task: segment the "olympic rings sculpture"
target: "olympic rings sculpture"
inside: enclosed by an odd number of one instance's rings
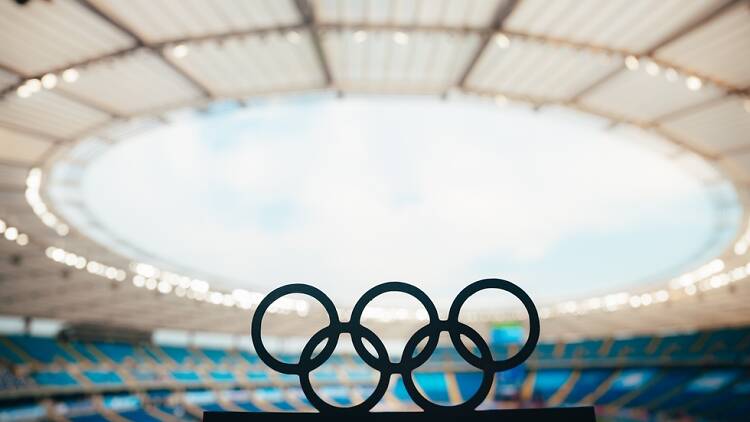
[[[425,411],[463,411],[475,409],[487,396],[491,390],[494,374],[520,365],[531,355],[539,339],[540,323],[536,308],[530,297],[517,285],[503,279],[485,279],[473,283],[463,289],[452,302],[447,320],[440,320],[435,305],[423,291],[411,284],[400,282],[387,282],[370,289],[356,302],[349,321],[344,323],[340,320],[333,302],[321,290],[306,284],[289,284],[276,289],[264,297],[253,315],[251,327],[251,338],[257,354],[264,363],[277,372],[299,376],[302,390],[310,403],[321,412],[365,412],[373,408],[385,395],[392,374],[401,374],[407,392],[414,402]],[[521,301],[529,316],[529,331],[527,341],[515,355],[503,360],[495,361],[489,346],[477,331],[459,321],[459,314],[462,306],[471,295],[484,289],[497,289],[509,292]],[[261,337],[261,327],[264,314],[274,301],[284,296],[295,293],[308,295],[321,303],[329,317],[329,324],[314,334],[302,350],[298,363],[287,363],[274,358],[265,347]],[[453,406],[445,406],[433,403],[423,396],[417,388],[411,373],[427,361],[438,345],[439,336],[442,331],[447,331],[454,347],[465,361],[482,371],[483,377],[480,386],[474,395],[464,402]],[[312,387],[310,376],[311,372],[323,365],[333,353],[342,333],[349,333],[356,351],[366,364],[381,374],[372,394],[362,402],[350,407],[340,407],[332,405],[322,399]],[[388,292],[402,292],[416,298],[426,309],[430,322],[416,331],[406,344],[399,362],[391,362],[385,346],[375,333],[361,324],[362,314],[367,304],[378,296]],[[463,334],[478,347],[479,356],[475,355],[460,341]],[[424,348],[414,357],[417,347],[425,338],[429,339]],[[363,342],[365,338],[373,347],[378,356],[372,355]],[[314,350],[326,339],[326,344],[318,354],[313,357]]]

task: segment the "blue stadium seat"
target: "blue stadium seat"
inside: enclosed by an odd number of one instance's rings
[[[467,400],[477,392],[483,378],[483,374],[480,372],[460,372],[455,374],[455,377],[459,391],[463,400]]]
[[[90,361],[94,363],[99,363],[99,359],[85,344],[78,342],[69,342],[70,346],[77,352],[84,357]]]
[[[249,380],[259,382],[268,382],[270,379],[267,371],[248,371],[246,375]]]
[[[60,347],[54,339],[50,338],[23,336],[9,336],[8,339],[23,350],[31,357],[43,363],[51,363],[57,360],[61,360],[69,362],[75,362],[75,359],[73,358]]]
[[[686,369],[676,369],[661,371],[657,376],[652,383],[639,390],[639,395],[635,396],[631,401],[625,403],[625,406],[632,407],[643,407],[655,402],[675,388],[681,385],[696,374],[696,370]]]
[[[210,373],[209,374],[212,380],[220,382],[234,382],[235,378],[234,374],[228,371],[210,371]]]
[[[179,364],[187,363],[191,357],[191,353],[185,348],[172,346],[161,346],[161,348],[166,355]]]
[[[634,391],[642,389],[655,375],[659,371],[649,368],[641,369],[627,369],[622,371],[612,383],[607,391],[596,400],[595,404],[609,404]]]
[[[117,363],[123,363],[126,359],[141,360],[136,357],[134,348],[132,345],[120,343],[95,343],[94,346],[110,359]]]
[[[33,373],[32,377],[36,384],[42,386],[71,386],[78,385],[78,383],[67,371],[41,371]]]
[[[680,371],[685,378],[671,384],[673,389],[677,390],[674,394],[657,404],[656,408],[662,410],[686,407],[696,402],[703,397],[710,395],[720,390],[731,383],[740,376],[740,370],[734,369],[718,369],[706,371],[696,376],[687,376],[695,374],[695,371]]]
[[[261,412],[262,410],[256,406],[256,405],[251,402],[247,401],[242,401],[238,402],[233,403],[245,411],[250,412]]]
[[[245,350],[240,350],[239,352],[240,356],[244,358],[247,362],[251,364],[255,364],[259,363],[259,359],[258,356]]]
[[[71,422],[110,422],[109,419],[98,413],[93,413],[95,414],[76,416],[68,418]]]
[[[568,359],[595,358],[600,357],[598,353],[602,346],[603,342],[602,340],[588,340],[574,343],[569,343],[565,345],[563,353],[563,358]]]
[[[631,337],[633,338],[615,339],[606,356],[611,358],[624,357],[642,357],[647,355],[647,347],[652,340],[652,337]]]
[[[446,404],[450,403],[450,399],[444,372],[418,372],[413,374],[415,383],[419,386],[429,400],[438,403]]]
[[[25,363],[24,359],[18,355],[8,348],[4,347],[0,347],[0,359],[12,364],[21,364]]]
[[[84,376],[90,380],[94,384],[123,384],[122,380],[118,374],[112,371],[102,370],[87,370],[83,372]]]
[[[201,349],[201,352],[211,361],[216,364],[221,364],[224,360],[228,358],[227,352],[223,350],[215,349]]]
[[[128,411],[118,412],[119,416],[133,422],[160,422],[160,420],[148,413],[143,409],[137,409]]]
[[[555,359],[554,353],[555,345],[552,343],[539,343],[536,348],[532,354],[532,357],[538,359]]]
[[[196,383],[201,381],[200,377],[195,371],[187,370],[175,370],[171,371],[171,375],[176,381],[184,383]]]
[[[580,372],[580,375],[577,381],[564,400],[565,402],[574,404],[579,403],[588,395],[595,391],[614,371],[607,369],[594,369],[592,370],[584,370]]]
[[[548,370],[541,370],[537,371],[533,390],[533,397],[535,400],[546,401],[567,381],[571,374],[571,370],[567,369],[550,369]]]

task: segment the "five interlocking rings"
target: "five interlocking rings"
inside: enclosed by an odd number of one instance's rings
[[[334,304],[321,290],[306,284],[289,284],[272,291],[259,304],[252,319],[251,334],[252,341],[259,358],[272,369],[281,373],[298,375],[302,389],[309,402],[321,412],[363,412],[371,409],[384,397],[392,374],[401,374],[407,392],[414,402],[425,411],[444,410],[468,410],[476,408],[487,396],[491,389],[495,373],[518,366],[531,355],[539,339],[540,325],[536,307],[528,295],[518,286],[508,281],[499,279],[485,279],[473,283],[462,290],[452,302],[447,320],[440,320],[435,305],[423,291],[413,285],[401,282],[389,282],[378,285],[365,293],[354,306],[349,323],[340,321]],[[523,304],[529,316],[529,329],[527,341],[514,356],[495,362],[489,346],[478,332],[466,324],[459,322],[459,313],[465,301],[473,294],[484,289],[498,289],[506,291],[517,297]],[[311,296],[321,303],[329,317],[329,324],[314,334],[302,350],[298,363],[286,363],[274,358],[265,347],[261,338],[261,325],[264,314],[274,301],[286,295],[296,293]],[[482,382],[474,395],[464,402],[454,406],[446,406],[435,404],[424,397],[415,385],[412,372],[427,361],[438,345],[439,336],[442,331],[447,331],[454,347],[465,361],[483,372]],[[372,394],[361,403],[347,408],[332,405],[323,400],[313,389],[310,377],[311,372],[323,365],[333,353],[342,333],[349,333],[356,351],[366,364],[380,373],[380,378]],[[362,313],[369,302],[378,296],[388,292],[402,292],[414,297],[423,305],[429,318],[429,323],[417,330],[407,342],[399,362],[391,362],[384,344],[375,333],[361,324]],[[461,340],[463,334],[478,347],[479,357],[467,348]],[[378,355],[372,355],[362,342],[367,339]],[[318,354],[313,356],[317,346],[326,339],[326,344]],[[427,342],[420,352],[414,355],[417,347],[427,337]]]

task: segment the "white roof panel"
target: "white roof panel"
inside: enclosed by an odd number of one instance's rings
[[[333,77],[338,87],[355,91],[370,91],[424,93],[442,93],[457,82],[479,43],[479,37],[475,34],[462,35],[442,33],[421,32],[399,33],[388,31],[373,31],[368,33],[365,39],[357,38],[353,31],[331,31],[323,37],[324,48],[332,69]]]
[[[739,4],[704,26],[657,51],[658,58],[674,63],[703,75],[715,78],[728,84],[745,88],[750,86],[750,9],[746,2]]]
[[[86,67],[80,71],[81,77],[74,83],[60,82],[59,88],[93,104],[101,105],[104,109],[115,111],[119,114],[130,115],[141,111],[159,109],[171,105],[183,103],[201,96],[201,92],[168,64],[159,56],[150,51],[143,49],[128,55]]]
[[[0,161],[8,161],[29,164],[33,163],[40,159],[53,143],[48,140],[0,127]]]
[[[90,0],[106,13],[132,30],[146,42],[155,42],[210,35],[261,28],[269,28],[300,23],[301,18],[292,0],[213,0],[209,1],[199,0],[122,0],[118,1],[106,0]]]
[[[498,8],[509,0],[432,0],[428,2],[421,0],[382,0],[378,1],[356,0],[315,0],[314,3],[317,19],[321,22],[328,24],[347,24],[392,25],[418,27],[422,26],[460,28],[485,28],[490,26]]]
[[[43,90],[32,95],[28,98],[20,98],[13,94],[0,101],[0,123],[4,123],[21,128],[26,128],[32,131],[47,134],[53,138],[70,138],[78,135],[105,122],[109,118],[107,114],[66,98],[52,91]]]
[[[633,71],[623,70],[611,79],[587,94],[580,100],[583,105],[594,110],[603,111],[629,120],[642,121],[647,121],[656,119],[671,112],[704,102],[723,94],[722,90],[712,85],[707,84],[697,91],[691,91],[686,86],[685,80],[681,77],[672,82],[668,81],[662,71],[654,77],[646,73],[642,67],[638,70]]]
[[[467,87],[476,91],[495,93],[500,92],[512,95],[552,100],[567,100],[595,80],[621,66],[621,58],[586,50],[577,49],[513,37],[509,47],[502,48],[493,42],[489,44],[467,80]]]
[[[57,0],[53,1],[32,1],[22,7],[11,1],[0,2],[0,31],[2,38],[0,45],[0,60],[3,64],[28,76],[59,68],[133,46],[135,41],[88,10],[78,2],[71,0]]]
[[[743,99],[732,97],[700,110],[665,122],[661,125],[667,132],[687,141],[692,144],[700,146],[717,153],[734,149],[750,147],[750,104],[746,107]]]
[[[509,30],[564,39],[581,43],[638,52],[646,51],[676,31],[717,7],[721,3],[714,0],[609,0],[605,1],[597,0],[522,0],[507,20],[505,26]]]
[[[215,94],[220,96],[235,97],[277,91],[289,91],[323,87],[325,83],[309,34],[301,31],[291,42],[286,36],[276,33],[261,37],[256,36],[234,37],[219,43],[211,41],[190,44],[190,54],[180,59],[171,59],[174,63]]]

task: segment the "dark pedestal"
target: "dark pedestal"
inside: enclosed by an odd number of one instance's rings
[[[463,422],[563,422],[592,422],[596,421],[593,407],[571,407],[567,408],[512,409],[498,410],[477,410],[457,413],[453,412],[391,412],[351,413],[257,413],[235,412],[205,412],[203,422],[238,422],[242,421],[265,422],[294,422],[298,421],[309,422],[351,421],[360,422],[430,422],[453,420],[463,420]]]

